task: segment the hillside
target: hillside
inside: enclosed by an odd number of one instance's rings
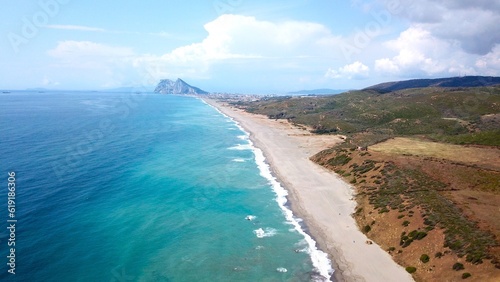
[[[293,95],[320,95],[333,94],[337,94],[345,92],[347,90],[329,89],[313,89],[309,90],[303,90],[291,92],[289,92],[286,94]]]
[[[239,104],[250,112],[254,113],[263,114],[275,119],[287,119],[295,123],[307,125],[314,128],[314,133],[324,134],[329,133],[349,134],[361,146],[366,146],[393,136],[424,135],[429,138],[459,144],[500,145],[500,87],[477,87],[475,88],[434,88],[408,89],[382,94],[372,90],[352,91],[333,96],[296,98],[290,97],[279,97],[263,99],[257,102]]]
[[[482,87],[433,87],[405,89],[382,93],[372,90],[352,91],[332,96],[310,97],[280,97],[264,98],[255,102],[237,102],[232,104],[250,112],[265,115],[272,119],[285,119],[297,125],[308,125],[315,134],[341,134],[346,136],[346,142],[318,153],[311,157],[313,161],[337,173],[355,187],[357,206],[354,216],[360,229],[387,251],[395,260],[409,271],[417,281],[458,281],[471,276],[471,281],[500,281],[500,219],[497,210],[500,205],[500,86]]]
[[[167,79],[162,79],[158,84],[154,91],[155,93],[168,94],[208,94],[208,92],[202,90],[196,87],[190,85],[181,79],[179,78],[175,81],[174,81]]]
[[[452,77],[448,78],[428,79],[416,79],[404,81],[388,82],[375,85],[364,89],[365,90],[374,90],[378,92],[382,93],[413,88],[436,87],[476,87],[487,86],[500,85],[500,77],[476,76],[466,76],[462,77]]]

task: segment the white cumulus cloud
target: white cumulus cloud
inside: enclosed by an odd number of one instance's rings
[[[487,75],[496,76],[500,75],[500,44],[497,44],[493,49],[492,51],[485,55],[480,57],[476,60],[475,65],[476,69],[481,73]]]
[[[455,42],[466,52],[471,54],[484,55],[492,51],[500,41],[500,1],[496,0],[483,0],[471,1],[445,0],[441,1],[427,0],[416,1],[412,0],[398,0],[400,5],[404,8],[399,16],[409,20],[412,25],[418,25],[429,32],[435,37],[444,40],[450,40]]]
[[[130,48],[87,41],[62,41],[47,54],[56,59],[53,64],[70,68],[82,68],[96,70],[94,74],[99,75],[97,70],[104,72],[103,77],[109,76],[114,72],[132,72],[155,79],[181,77],[185,79],[205,79],[217,77],[226,81],[231,81],[230,77],[247,77],[248,81],[260,82],[267,79],[269,71],[275,74],[274,84],[279,78],[289,77],[279,85],[289,81],[290,74],[294,74],[296,78],[315,74],[321,79],[322,71],[330,65],[329,59],[341,57],[337,47],[342,38],[332,34],[329,28],[321,24],[312,22],[287,20],[283,21],[268,21],[249,16],[225,14],[203,25],[207,35],[201,40],[188,45],[181,46],[161,54],[137,54]],[[69,25],[63,28],[76,28]],[[128,78],[127,74],[120,77]]]
[[[209,79],[214,84],[231,84],[236,90],[243,79],[247,85],[258,85],[262,88],[271,87],[278,89],[293,82],[296,88],[306,85],[313,88],[316,83],[329,83],[333,79],[353,80],[352,85],[360,84],[356,80],[367,79],[379,82],[388,77],[412,78],[463,75],[500,75],[500,44],[493,33],[487,38],[483,29],[489,27],[498,14],[489,14],[484,3],[475,8],[468,4],[445,1],[433,4],[422,0],[443,13],[432,12],[433,17],[428,17],[429,8],[419,2],[410,6],[399,15],[411,20],[408,26],[403,32],[373,38],[374,43],[366,46],[367,51],[345,64],[345,58],[338,48],[349,41],[350,35],[337,36],[325,25],[312,22],[288,20],[282,21],[260,20],[251,16],[224,14],[204,25],[206,36],[199,41],[157,54],[137,54],[131,48],[88,41],[62,41],[46,53],[54,59],[51,66],[68,71],[58,72],[68,76],[82,68],[90,80],[98,79],[107,85],[127,84],[134,78],[152,84],[160,78],[178,78],[201,80]],[[100,31],[100,29],[82,26],[51,26],[60,29]],[[456,26],[448,23],[446,19],[454,13],[465,22],[452,21]],[[479,17],[473,24],[465,9],[471,9],[471,15]],[[469,41],[478,46],[465,46]],[[82,80],[75,73],[74,80]],[[476,31],[477,41],[472,40]],[[59,81],[65,81],[61,78],[53,77]]]
[[[412,26],[401,33],[397,39],[391,40],[385,43],[385,46],[398,54],[391,58],[382,58],[375,60],[375,70],[383,74],[398,75],[404,77],[437,76],[442,75],[459,75],[459,74],[475,72],[470,66],[472,61],[475,56],[466,53],[458,46],[447,40],[437,38],[424,28],[417,26]]]
[[[233,69],[237,71],[243,71],[257,64],[261,66],[265,64],[270,68],[280,68],[300,67],[295,62],[306,59],[319,60],[335,50],[335,44],[340,41],[340,37],[336,37],[330,33],[329,29],[320,24],[308,22],[296,21],[273,22],[259,20],[254,17],[226,14],[204,25],[207,35],[201,42],[180,47],[160,56],[151,55],[138,57],[134,61],[135,67],[146,67],[157,76],[161,77],[184,76],[196,76],[200,77],[207,76],[211,66],[223,64],[236,64],[242,67]]]
[[[329,68],[326,73],[325,77],[337,79],[339,78],[356,79],[364,79],[368,77],[369,73],[369,67],[358,61],[355,62],[347,65],[346,65],[335,70],[336,69]]]

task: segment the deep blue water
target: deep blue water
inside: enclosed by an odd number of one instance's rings
[[[39,93],[14,92],[0,96],[0,280],[5,281],[308,281],[316,279],[319,269],[314,267],[311,259],[315,254],[306,241],[303,233],[283,208],[283,198],[265,167],[260,152],[251,146],[247,136],[234,122],[200,100],[188,97],[147,94],[68,92]],[[8,172],[15,172],[15,275],[9,273],[9,244],[8,177]]]

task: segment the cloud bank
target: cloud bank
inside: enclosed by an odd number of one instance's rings
[[[450,40],[456,42],[466,53],[481,55],[485,55],[491,52],[500,41],[500,1],[496,0],[480,0],[476,1],[456,0],[430,1],[432,0],[413,1],[409,0],[399,0],[404,7],[406,7],[400,15],[408,20],[414,25],[426,30],[435,37],[444,40]]]
[[[137,54],[131,48],[88,41],[61,41],[47,54],[56,59],[57,67],[85,68],[94,70],[118,84],[120,79],[129,79],[135,74],[146,74],[153,79],[182,77],[197,80],[216,79],[229,81],[233,78],[244,77],[253,83],[269,80],[271,73],[275,80],[274,84],[285,84],[293,80],[296,84],[332,81],[358,81],[363,79],[408,78],[465,75],[500,75],[500,1],[478,1],[471,3],[464,1],[441,1],[437,3],[429,0],[419,1],[399,0],[404,9],[391,16],[407,23],[406,28],[395,34],[386,34],[372,38],[374,44],[367,45],[365,52],[346,60],[339,47],[355,35],[356,29],[347,35],[336,35],[324,24],[304,21],[268,21],[249,16],[227,14],[205,24],[206,37],[200,41],[179,47],[161,54]],[[81,26],[64,25],[52,28],[92,31],[101,31],[101,29]]]

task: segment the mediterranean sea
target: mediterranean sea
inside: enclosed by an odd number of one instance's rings
[[[62,92],[13,92],[0,95],[0,281],[322,281],[322,275],[329,266],[301,225],[286,206],[286,192],[272,176],[259,149],[254,148],[247,134],[233,121],[199,99],[191,97],[142,93]],[[15,173],[15,215],[9,217],[8,180],[10,172]],[[11,233],[8,220],[15,220],[15,245],[9,246]],[[15,254],[15,274],[9,273],[11,248]]]

